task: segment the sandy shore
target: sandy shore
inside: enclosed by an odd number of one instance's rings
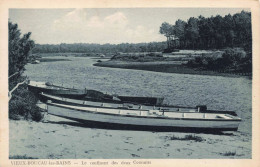
[[[48,114],[47,122],[33,122],[22,120],[18,121],[10,120],[10,133],[9,131],[10,140],[9,151],[11,159],[14,156],[24,156],[42,159],[97,159],[101,158],[110,159],[121,159],[142,158],[146,159],[155,158],[173,158],[171,159],[180,158],[234,158],[251,158],[251,145],[249,144],[250,137],[240,132],[229,132],[223,135],[209,134],[196,134],[188,133],[166,132],[133,131],[129,130],[120,130],[98,129],[80,126],[75,122],[49,115]],[[202,138],[202,141],[186,140],[170,140],[171,136],[182,138],[191,134]]]

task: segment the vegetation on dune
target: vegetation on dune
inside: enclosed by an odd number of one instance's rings
[[[252,56],[251,52],[247,53],[243,50],[239,49],[227,49],[220,57],[210,56],[201,56],[195,57],[195,59],[188,61],[187,66],[193,68],[199,68],[202,70],[222,71],[223,72],[236,72],[251,73],[252,71]]]
[[[135,69],[153,71],[171,73],[191,74],[204,75],[218,75],[231,76],[230,74],[249,75],[252,74],[252,54],[249,52],[246,53],[243,49],[239,48],[235,48],[231,49],[227,49],[223,51],[214,52],[210,53],[202,53],[199,55],[194,55],[189,53],[189,55],[178,57],[163,57],[162,54],[152,53],[148,53],[144,54],[142,53],[136,54],[138,53],[119,54],[112,57],[110,61],[99,62],[93,65],[97,66],[108,67],[120,68]],[[225,73],[230,73],[226,75]]]
[[[134,53],[129,53],[127,54],[119,54],[115,55],[110,59],[113,60],[127,61],[138,62],[142,62],[159,61],[163,61],[167,59],[160,53],[138,53],[140,54]]]
[[[30,51],[34,46],[34,42],[30,38],[31,33],[27,33],[21,38],[21,34],[17,24],[14,24],[10,22],[8,23],[9,33],[9,118],[16,120],[22,118],[27,119],[31,119],[37,121],[41,121],[42,117],[40,110],[36,105],[36,103],[38,100],[31,92],[27,90],[26,79],[22,74],[25,69],[24,67],[30,58]]]

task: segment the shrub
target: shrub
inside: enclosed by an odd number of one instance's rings
[[[211,55],[206,55],[200,56],[188,61],[186,65],[189,67],[193,68],[197,68],[209,70],[234,71],[249,72],[253,71],[252,70],[252,58],[251,53],[245,54],[247,53],[243,50],[238,48],[233,48],[235,49],[226,49],[222,55],[220,57],[220,53]]]
[[[39,107],[34,107],[30,112],[32,119],[33,120],[37,122],[41,121],[43,118],[43,114],[41,112]]]
[[[227,67],[233,67],[241,63],[241,60],[245,58],[246,57],[246,53],[242,50],[238,49],[227,49],[223,54],[221,59],[223,64]]]
[[[28,118],[28,114],[30,110],[28,104],[26,103],[22,100],[19,98],[18,100],[17,96],[9,102],[9,118],[14,118],[18,119],[19,117],[17,116],[22,116],[26,118]]]
[[[34,94],[26,89],[26,86],[20,86],[18,89],[13,92],[12,98],[9,102],[9,118],[12,119],[17,120],[22,118],[27,119],[31,119],[35,121],[40,121],[43,117],[38,106],[36,106],[38,99]]]
[[[113,60],[126,61],[139,62],[143,62],[160,61],[165,60],[165,59],[162,54],[163,53],[146,53],[148,54],[142,53],[122,53],[120,54],[115,55],[110,59]]]

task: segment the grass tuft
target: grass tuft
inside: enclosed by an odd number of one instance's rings
[[[236,154],[236,150],[235,152],[227,151],[229,152],[221,153],[221,155],[226,156],[235,156]]]
[[[34,157],[29,157],[26,155],[16,155],[12,156],[9,156],[9,159],[39,159]]]
[[[172,136],[168,139],[173,140],[182,140],[183,141],[188,140],[192,140],[197,142],[201,142],[206,140],[198,136],[192,135],[185,135],[185,137],[177,137],[173,135],[174,136]]]

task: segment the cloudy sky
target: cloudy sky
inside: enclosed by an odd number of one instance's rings
[[[249,11],[248,9],[232,8],[212,9],[214,8],[135,8],[119,8],[113,9],[109,8],[105,9],[101,8],[97,9],[91,8],[85,9],[9,9],[9,20],[17,24],[22,33],[32,32],[32,38],[36,43],[43,44],[75,43],[98,43],[102,44],[107,43],[111,43],[115,44],[122,43],[138,43],[142,42],[165,41],[165,37],[159,33],[160,26],[164,21],[174,24],[176,20],[181,19],[185,21],[190,17],[197,17],[201,15],[205,17],[215,16],[218,14],[223,16],[227,14],[232,14],[240,12],[243,10]]]

